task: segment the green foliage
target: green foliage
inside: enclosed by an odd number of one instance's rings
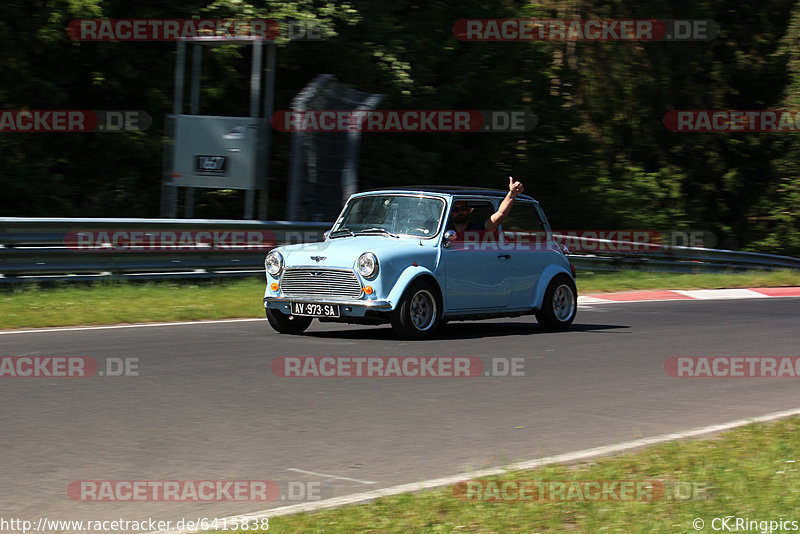
[[[800,193],[797,137],[790,134],[672,133],[661,122],[668,110],[800,108],[800,3],[795,0],[732,4],[726,0],[674,1],[591,0],[579,3],[547,0],[536,3],[432,0],[326,2],[319,0],[181,0],[124,2],[120,0],[5,0],[0,19],[0,101],[4,109],[142,109],[154,117],[153,127],[140,134],[3,134],[0,138],[0,214],[26,216],[156,216],[160,191],[164,115],[171,112],[175,43],[77,42],[66,36],[66,24],[77,18],[261,18],[312,20],[323,26],[324,41],[279,41],[275,110],[287,109],[296,93],[318,73],[331,73],[353,88],[385,94],[384,109],[468,109],[527,110],[538,115],[538,126],[529,133],[475,133],[363,134],[358,177],[363,188],[396,184],[443,183],[504,187],[508,173],[519,177],[544,206],[558,228],[687,228],[712,231],[725,246],[800,255]],[[505,18],[711,18],[722,28],[719,37],[709,42],[468,42],[456,40],[451,27],[459,18]],[[250,54],[248,47],[228,45],[205,48],[200,112],[204,114],[248,115]],[[282,218],[289,161],[290,135],[274,132],[271,154],[270,217]],[[197,192],[197,217],[231,217],[241,212],[241,193]]]

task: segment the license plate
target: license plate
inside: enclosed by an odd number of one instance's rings
[[[291,305],[292,315],[316,317],[340,317],[340,312],[339,305],[297,302],[292,302]]]
[[[227,176],[227,160],[225,156],[197,155],[195,161],[195,170],[194,174],[202,176]]]

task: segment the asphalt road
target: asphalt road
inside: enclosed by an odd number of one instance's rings
[[[107,358],[137,358],[138,376],[75,378],[0,378],[0,517],[67,519],[136,519],[150,517],[165,520],[233,515],[289,504],[288,484],[316,491],[323,497],[353,493],[698,427],[800,406],[798,379],[671,378],[662,367],[670,356],[800,356],[797,335],[800,299],[792,298],[743,300],[650,302],[599,305],[581,309],[572,330],[547,334],[530,318],[451,324],[432,342],[395,341],[389,328],[314,323],[305,336],[278,336],[262,321],[114,329],[57,331],[0,335],[0,356],[89,356],[104,366]],[[463,356],[524,358],[525,377],[429,378],[285,378],[274,375],[269,364],[278,356]],[[66,494],[69,483],[84,480],[223,480],[278,480],[284,496],[270,503],[76,502]]]

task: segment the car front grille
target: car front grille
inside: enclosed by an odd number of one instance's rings
[[[286,269],[282,277],[280,287],[285,297],[312,298],[317,298],[329,300],[349,300],[361,298],[362,292],[362,286],[355,273],[351,270],[304,268]]]

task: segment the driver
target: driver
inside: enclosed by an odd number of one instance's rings
[[[516,197],[525,191],[521,182],[515,181],[513,177],[509,176],[509,191],[501,203],[498,210],[482,223],[474,222],[469,222],[469,214],[474,210],[464,201],[456,201],[451,210],[449,224],[449,228],[454,230],[460,235],[457,237],[463,237],[463,232],[468,231],[483,231],[494,232],[510,212]]]

